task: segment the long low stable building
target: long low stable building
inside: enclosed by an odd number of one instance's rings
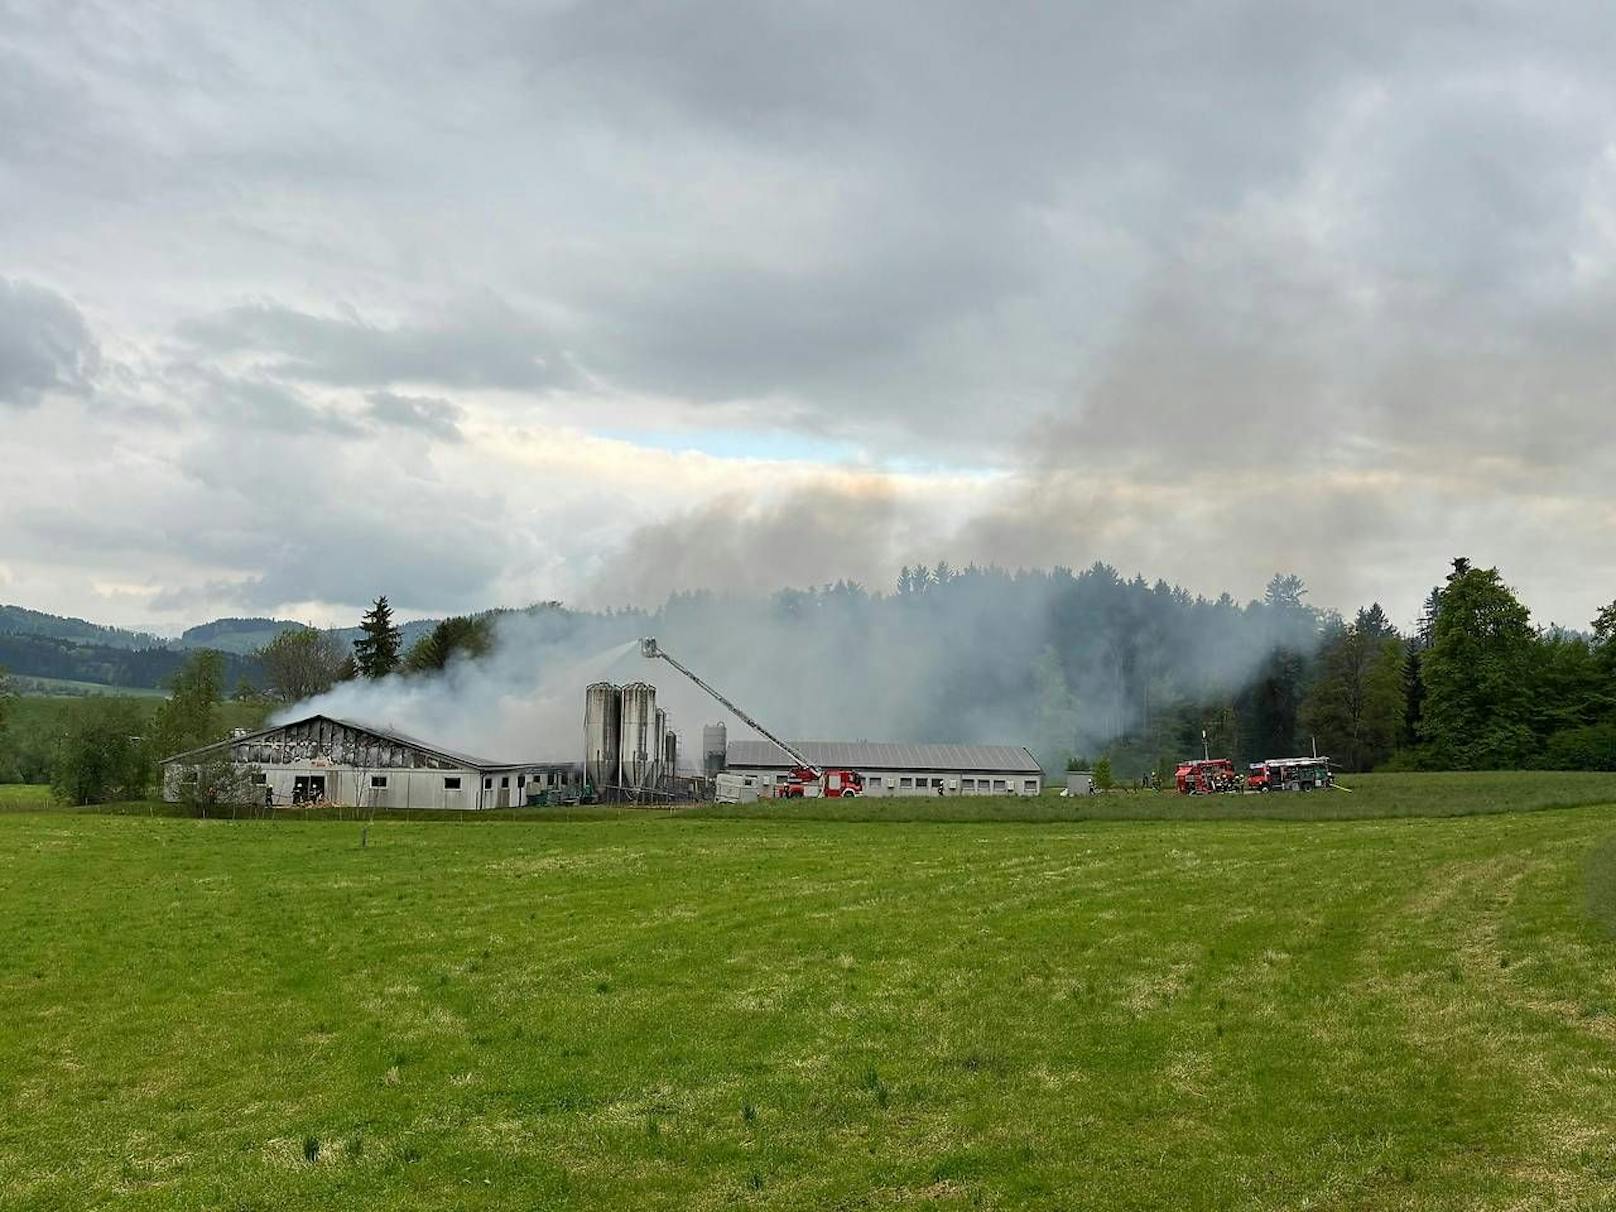
[[[322,715],[316,715],[238,736],[162,760],[164,798],[173,802],[185,798],[185,780],[196,778],[199,767],[224,760],[242,768],[261,789],[258,797],[279,805],[313,803],[384,808],[470,810],[522,806],[539,795],[577,794],[582,778],[581,763],[501,762],[476,758],[390,731]]]
[[[864,776],[866,796],[939,795],[1039,795],[1043,788],[1043,772],[1035,756],[1025,747],[918,743],[818,742],[792,742],[810,762],[823,769],[851,769]],[[727,769],[733,773],[757,776],[763,785],[784,783],[794,764],[780,747],[767,740],[738,740],[727,743]]]

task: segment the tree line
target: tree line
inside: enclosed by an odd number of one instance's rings
[[[442,671],[456,658],[478,659],[491,653],[494,641],[492,618],[501,612],[472,616],[454,616],[442,620],[406,650],[403,646],[401,630],[396,624],[386,595],[378,597],[359,622],[360,633],[345,653],[339,637],[328,631],[301,629],[284,631],[257,651],[265,695],[277,702],[294,703],[327,692],[339,683],[361,679],[379,679],[393,674],[424,675]]]
[[[1159,747],[1164,736],[1179,754],[1196,749],[1200,729],[1206,728],[1211,748],[1243,761],[1314,751],[1329,756],[1341,769],[1465,770],[1519,768],[1616,770],[1616,602],[1600,610],[1585,632],[1532,626],[1530,613],[1496,568],[1479,568],[1459,557],[1443,582],[1431,590],[1413,632],[1401,635],[1378,603],[1359,609],[1350,621],[1330,612],[1310,611],[1318,627],[1316,645],[1275,644],[1246,685],[1201,703],[1181,703],[1158,728],[1119,737],[1116,749],[1133,754]]]

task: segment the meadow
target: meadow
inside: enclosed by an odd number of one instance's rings
[[[0,1204],[8,1208],[826,1208],[1604,1208],[1616,1201],[1616,796],[1606,784],[1529,776],[1391,776],[1320,802],[1356,806],[1357,820],[1220,819],[819,820],[652,813],[583,820],[427,822],[354,822],[211,820],[26,810],[0,812],[0,1016]]]

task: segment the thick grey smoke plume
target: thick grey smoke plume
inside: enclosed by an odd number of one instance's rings
[[[1270,606],[1198,601],[1166,585],[1123,580],[1099,565],[1085,572],[930,571],[906,578],[897,594],[872,594],[849,584],[763,596],[677,595],[656,612],[586,613],[549,609],[500,617],[492,656],[453,665],[443,674],[348,684],[299,708],[384,726],[481,756],[505,760],[577,760],[582,754],[582,690],[592,681],[652,680],[691,760],[701,724],[726,718],[726,712],[668,664],[641,658],[635,640],[648,634],[776,731],[793,738],[940,741],[1027,744],[1053,769],[1073,753],[1094,752],[1174,705],[1200,704],[1234,695],[1277,644],[1305,650],[1316,636],[1317,617],[1294,602]]]

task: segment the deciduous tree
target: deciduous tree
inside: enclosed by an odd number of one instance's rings
[[[278,701],[288,703],[300,701],[329,690],[337,679],[343,659],[339,644],[329,633],[308,628],[283,631],[258,651],[268,695]]]
[[[455,616],[443,620],[413,645],[404,659],[404,669],[414,673],[441,671],[457,656],[479,658],[488,654],[493,648],[492,628],[487,618]]]
[[[208,650],[199,650],[191,655],[170,681],[170,695],[158,708],[154,716],[151,731],[154,756],[158,759],[205,745],[219,738],[217,711],[220,700],[224,663],[219,653]]]
[[[1496,568],[1476,569],[1464,561],[1455,561],[1455,570],[1442,592],[1429,648],[1421,663],[1426,692],[1421,725],[1422,737],[1443,764],[1457,768],[1490,768],[1522,764],[1536,746],[1531,726],[1536,640],[1527,609],[1503,582]]]
[[[92,697],[70,715],[67,729],[58,741],[52,763],[51,784],[57,795],[75,805],[140,799],[148,786],[151,769],[148,747],[141,736],[142,718],[134,702],[124,697]]]

